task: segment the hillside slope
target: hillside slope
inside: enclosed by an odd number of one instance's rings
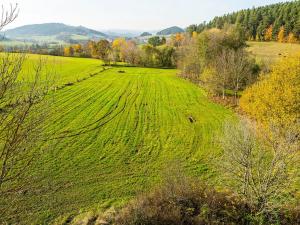
[[[210,161],[216,150],[212,143],[212,139],[225,119],[232,118],[232,112],[220,106],[210,102],[203,91],[196,86],[176,76],[177,70],[167,70],[140,68],[113,68],[80,82],[57,91],[53,97],[54,103],[49,123],[45,124],[49,138],[55,138],[50,142],[43,145],[44,152],[41,159],[31,167],[32,181],[31,186],[26,194],[19,196],[14,205],[7,210],[4,218],[13,223],[20,220],[26,224],[37,223],[46,223],[59,216],[63,215],[67,217],[80,210],[107,207],[126,201],[157,182],[162,171],[173,161],[181,162],[189,174],[210,176],[212,173]],[[121,69],[125,73],[118,73]]]

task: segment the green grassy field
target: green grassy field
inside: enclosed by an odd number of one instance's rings
[[[32,71],[34,67],[38,64],[41,59],[44,65],[45,73],[49,73],[51,79],[55,79],[55,85],[60,86],[67,83],[72,83],[84,79],[89,78],[91,75],[99,73],[103,70],[102,61],[95,59],[74,58],[68,57],[47,56],[39,55],[26,55],[27,59],[25,61],[23,69],[21,78],[30,79],[32,76]]]
[[[157,182],[160,176],[169,163],[174,161],[181,164],[188,174],[199,176],[213,177],[210,159],[217,151],[213,144],[213,138],[220,128],[223,122],[234,117],[231,111],[213,103],[208,99],[204,91],[187,81],[180,79],[176,74],[177,70],[168,70],[141,68],[111,68],[103,72],[68,87],[59,90],[54,93],[54,102],[51,108],[51,113],[45,125],[47,137],[54,140],[40,146],[44,151],[41,159],[29,169],[32,177],[28,191],[25,195],[19,196],[14,205],[6,210],[5,220],[27,224],[32,223],[46,223],[60,216],[78,215],[81,211],[103,208],[120,204],[128,200],[141,191],[149,188]],[[52,58],[60,62],[59,66],[60,78],[65,81],[71,81],[99,70],[101,66],[99,61],[90,59]],[[31,61],[35,61],[38,57],[30,56]],[[118,73],[121,69],[126,73]]]
[[[248,42],[248,51],[254,55],[258,60],[263,60],[267,62],[277,60],[284,57],[298,53],[300,53],[300,44],[279,43],[277,42]]]

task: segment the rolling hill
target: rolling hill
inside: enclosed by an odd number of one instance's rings
[[[56,42],[54,41],[63,42],[67,42],[79,40],[98,39],[105,38],[109,37],[107,35],[101,32],[94,30],[81,26],[71,26],[60,23],[47,23],[43,24],[39,24],[27,25],[4,31],[4,36],[12,40],[24,41],[41,42]]]
[[[157,32],[157,35],[162,35],[167,36],[165,35],[170,35],[178,33],[182,33],[185,31],[181,28],[176,26],[172,26],[174,27],[167,28],[161,31]]]

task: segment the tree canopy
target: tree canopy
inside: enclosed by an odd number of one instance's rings
[[[221,16],[216,17],[211,21],[207,23],[205,22],[198,25],[192,25],[187,28],[187,31],[191,33],[196,30],[199,33],[206,29],[215,28],[223,29],[227,24],[235,24],[241,27],[245,32],[247,39],[251,40],[264,41],[268,41],[272,40],[275,41],[279,40],[280,42],[292,40],[295,41],[296,37],[299,41],[300,33],[300,1],[294,1],[288,2],[275,4],[267,6],[243,10],[229,14]],[[292,39],[287,37],[294,35]]]
[[[272,67],[272,72],[261,77],[261,80],[246,90],[241,99],[240,104],[243,110],[260,122],[267,125],[275,125],[286,128],[294,125],[299,122],[300,102],[300,54],[295,57],[286,58]]]

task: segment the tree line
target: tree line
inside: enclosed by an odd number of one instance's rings
[[[198,25],[192,25],[187,28],[187,32],[191,33],[195,31],[199,33],[206,29],[217,28],[222,29],[228,24],[234,24],[238,26],[244,30],[247,40],[258,41],[274,41],[294,43],[299,42],[300,36],[300,1],[292,1],[290,2],[280,3],[261,7],[243,10],[222,16],[216,17],[211,21],[202,23]]]
[[[149,39],[148,43],[144,45],[139,45],[133,40],[127,40],[124,38],[117,38],[110,43],[108,40],[90,41],[85,44],[77,44],[68,46],[64,48],[63,55],[69,57],[88,57],[95,58],[103,60],[107,64],[115,64],[119,62],[123,62],[132,65],[138,66],[149,67],[172,68],[176,66],[176,54],[175,56],[176,48],[176,37],[175,37],[167,42],[166,38],[156,36]]]

